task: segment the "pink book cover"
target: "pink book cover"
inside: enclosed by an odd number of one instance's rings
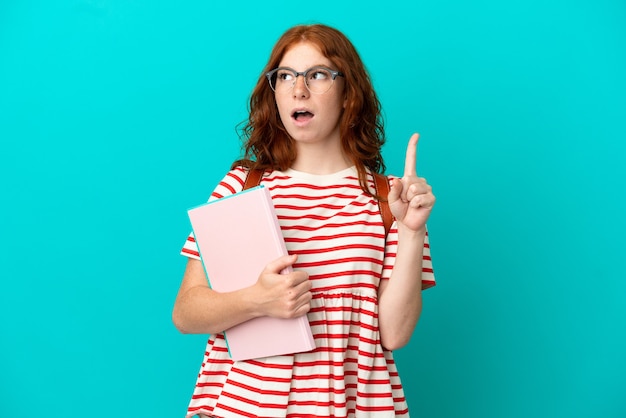
[[[211,288],[218,292],[228,292],[253,285],[266,265],[280,256],[288,254],[269,191],[265,186],[258,186],[190,209],[188,213],[198,248]],[[231,358],[237,361],[314,350],[315,344],[308,319],[306,315],[297,318],[287,319],[268,317],[257,317],[226,330],[225,335]]]

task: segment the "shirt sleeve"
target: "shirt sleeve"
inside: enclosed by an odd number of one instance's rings
[[[381,279],[389,279],[394,265],[397,252],[398,242],[398,234],[397,223],[395,220],[389,231],[387,238],[385,249],[385,254]],[[431,259],[429,238],[427,230],[424,242],[424,246],[422,254],[422,271],[421,275],[422,285],[422,289],[426,289],[435,286],[436,283]]]
[[[223,197],[232,195],[243,190],[243,186],[247,175],[247,170],[241,167],[237,167],[227,173],[225,177],[219,183],[209,197],[208,202],[214,201]],[[193,232],[191,232],[185,241],[180,254],[189,258],[200,260],[200,256],[199,253]]]

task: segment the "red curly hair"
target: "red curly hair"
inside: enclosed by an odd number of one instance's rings
[[[285,32],[276,43],[252,93],[249,104],[249,119],[243,122],[240,132],[243,143],[244,158],[233,163],[233,167],[242,165],[254,169],[287,170],[296,159],[296,150],[294,142],[286,131],[277,110],[274,94],[264,74],[277,67],[287,51],[296,44],[303,42],[314,44],[336,69],[344,74],[346,105],[340,120],[340,134],[343,151],[356,167],[360,185],[365,193],[372,194],[367,184],[367,168],[375,173],[382,173],[385,169],[381,149],[385,142],[385,137],[381,106],[372,85],[370,77],[356,49],[346,36],[336,29],[320,24],[295,26]]]

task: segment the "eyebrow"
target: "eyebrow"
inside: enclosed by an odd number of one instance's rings
[[[332,64],[315,64],[308,67],[301,71],[305,71],[311,68],[318,67],[324,67],[333,69],[332,68]],[[279,68],[288,68],[297,71],[293,66],[285,65],[280,65],[280,64],[276,67]]]

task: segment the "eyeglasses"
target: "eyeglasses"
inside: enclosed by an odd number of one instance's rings
[[[294,87],[298,76],[303,76],[307,88],[311,93],[318,94],[326,93],[332,86],[337,76],[345,76],[341,72],[333,70],[323,66],[314,66],[302,72],[298,72],[291,68],[285,67],[280,67],[266,73],[266,76],[272,89],[277,93],[285,93]]]

